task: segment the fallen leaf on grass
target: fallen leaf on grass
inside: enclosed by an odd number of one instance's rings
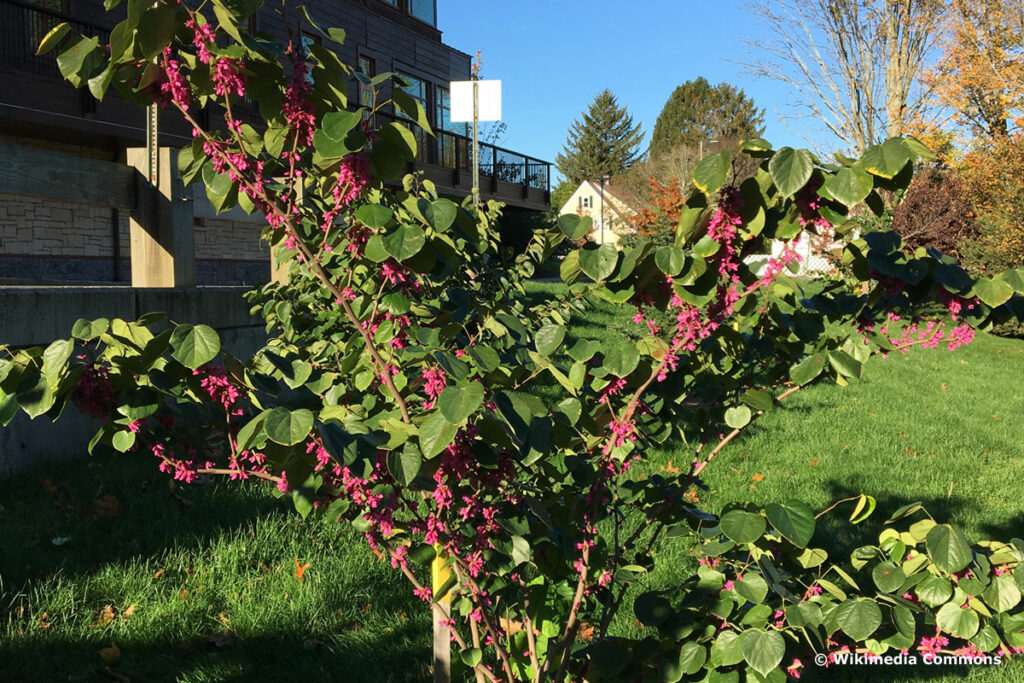
[[[818,467],[819,465],[819,460],[816,458],[811,458],[810,463],[812,467]]]
[[[585,642],[591,642],[593,638],[595,627],[582,622],[580,626],[579,633],[579,639]]]
[[[663,471],[670,474],[677,474],[682,470],[678,467],[673,465],[672,460],[669,460],[668,464],[659,468]]]
[[[218,617],[219,621],[227,626],[229,625],[229,618],[222,612],[217,615],[219,616]]]
[[[95,500],[93,510],[96,516],[105,519],[112,519],[118,517],[122,511],[122,507],[117,498],[109,494],[107,494]]]
[[[758,482],[760,482],[764,480],[765,476],[759,473],[755,473],[752,477],[753,481]]]
[[[164,574],[165,570],[164,568],[159,568],[154,574],[153,578],[154,580],[158,579]]]
[[[121,652],[116,644],[112,644],[111,647],[99,649],[99,654],[105,663],[110,664],[118,660],[121,656]]]
[[[305,582],[304,574],[306,570],[310,567],[310,563],[308,562],[300,565],[299,559],[296,556],[294,559],[296,570],[294,574],[301,582]]]
[[[111,605],[106,605],[99,613],[96,620],[92,625],[94,627],[104,627],[110,624],[114,619],[115,613]]]
[[[944,382],[941,385],[942,392],[943,391],[947,391],[948,389],[948,384]]]
[[[50,623],[48,620],[48,613],[44,612],[41,616],[39,622],[39,629],[45,629],[49,627]]]
[[[187,589],[182,588],[179,592],[178,594],[178,598],[179,600],[183,600],[186,598],[187,594]]]
[[[133,603],[122,612],[122,617],[124,621],[125,621],[134,614],[137,606]]]

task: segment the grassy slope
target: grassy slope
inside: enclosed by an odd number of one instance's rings
[[[213,485],[172,489],[147,456],[92,458],[36,469],[0,484],[0,681],[107,680],[99,650],[116,642],[122,655],[109,668],[134,680],[168,681],[279,680],[345,681],[424,680],[427,676],[429,626],[427,614],[392,570],[375,559],[355,535],[313,520],[302,522],[262,488]],[[1024,464],[1019,422],[1024,400],[1016,389],[1024,383],[1024,343],[980,335],[975,344],[954,354],[922,351],[868,364],[864,380],[848,388],[815,387],[793,396],[785,409],[767,415],[723,453],[710,471],[703,503],[712,510],[731,500],[767,501],[798,497],[821,509],[835,499],[864,491],[880,498],[874,522],[902,503],[923,500],[936,518],[960,524],[971,538],[1024,536],[1024,507],[1019,496]],[[1021,662],[1005,670],[928,671],[930,680],[1024,681]],[[651,583],[665,585],[691,568],[683,544],[668,545]],[[614,310],[607,307],[588,315],[577,331],[600,338],[618,323]],[[689,456],[679,448],[650,452],[651,469],[686,462]],[[905,680],[906,673],[870,669],[851,670],[848,680]],[[98,515],[94,501],[109,493],[124,506],[115,518]],[[838,557],[865,538],[847,534],[837,539],[831,552]],[[303,582],[295,577],[295,558],[310,565]],[[102,613],[109,604],[116,616],[106,624]]]

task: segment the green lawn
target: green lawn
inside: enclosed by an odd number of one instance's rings
[[[416,681],[428,678],[429,615],[388,564],[378,561],[355,534],[314,520],[302,521],[261,487],[220,484],[174,487],[146,455],[98,457],[38,468],[0,483],[0,682],[124,680],[141,681]],[[972,538],[1024,536],[1024,505],[1019,484],[1024,478],[1020,417],[1024,409],[1024,342],[979,335],[974,345],[956,352],[924,351],[868,363],[863,380],[847,388],[816,386],[794,395],[783,409],[765,416],[725,450],[710,469],[702,502],[712,511],[733,500],[768,501],[798,497],[821,509],[836,499],[863,492],[877,496],[880,509],[872,521],[836,537],[830,550],[837,557],[851,549],[897,505],[922,500],[936,518],[960,525]],[[1020,662],[1008,668],[928,672],[927,680],[1021,681],[1024,671]],[[684,543],[674,541],[661,556],[663,568],[649,580],[663,586],[691,569]],[[577,328],[584,333],[603,336],[622,319],[605,306]],[[651,469],[687,462],[689,454],[672,448],[649,453]],[[846,680],[908,680],[908,675],[871,668],[848,671]],[[107,665],[99,652],[116,644],[120,656]],[[296,577],[296,560],[309,564],[302,581]],[[534,286],[532,294],[541,297],[551,286]]]

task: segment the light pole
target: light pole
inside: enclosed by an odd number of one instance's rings
[[[600,243],[603,245],[605,241],[604,235],[605,217],[605,200],[604,189],[606,184],[611,177],[607,175],[603,175],[600,179],[600,199],[601,203],[600,226]]]
[[[704,145],[705,140],[702,139],[699,143],[699,157],[698,161],[703,159],[704,155],[703,153]],[[710,144],[720,142],[716,139],[709,139],[706,141]]]

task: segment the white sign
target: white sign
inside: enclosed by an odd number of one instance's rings
[[[478,81],[465,81],[451,82],[450,86],[451,106],[451,122],[472,122],[474,118],[473,113],[473,87],[475,82],[478,92],[478,121],[496,121],[501,120],[501,80],[480,80]]]

